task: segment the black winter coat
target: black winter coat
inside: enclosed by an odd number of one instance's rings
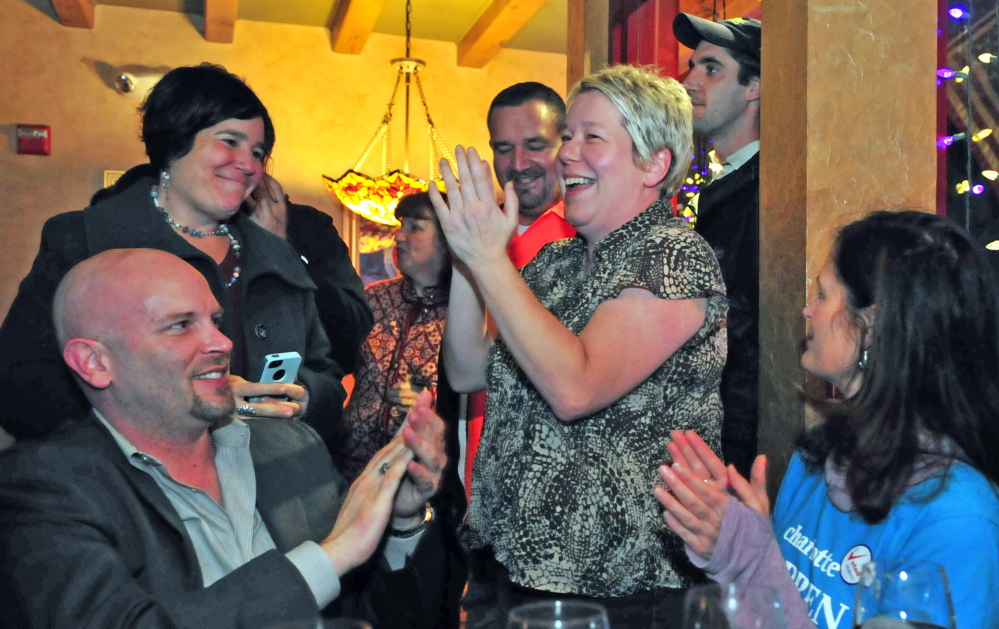
[[[725,460],[734,464],[746,477],[757,451],[759,334],[759,153],[722,179],[712,182],[702,190],[698,202],[696,229],[712,247],[718,259],[729,299],[728,342],[728,358],[722,374],[721,394],[724,411],[722,443]]]
[[[0,407],[0,425],[17,439],[45,435],[66,419],[83,419],[90,407],[61,357],[52,322],[52,302],[57,285],[73,265],[102,251],[117,248],[154,248],[174,253],[191,264],[204,276],[220,304],[227,303],[224,279],[215,261],[186,241],[164,222],[148,193],[155,180],[143,177],[119,194],[84,210],[55,215],[43,227],[39,252],[27,277],[23,280],[0,332],[0,389],[7,399]],[[240,290],[245,373],[233,372],[251,381],[258,381],[266,354],[297,351],[304,357],[298,380],[309,390],[309,406],[304,419],[325,439],[336,431],[345,397],[339,365],[331,358],[331,347],[319,319],[314,294],[316,287],[293,248],[285,241],[258,226],[243,214],[237,214],[231,222],[242,244]],[[221,330],[232,338],[234,327],[231,312],[224,313]]]

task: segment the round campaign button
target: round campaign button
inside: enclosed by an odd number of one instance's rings
[[[872,560],[872,554],[870,549],[865,545],[860,544],[853,547],[847,552],[841,562],[841,575],[843,580],[848,584],[852,585],[859,582],[863,565]]]

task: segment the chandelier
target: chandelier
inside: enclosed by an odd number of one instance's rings
[[[336,179],[323,175],[326,188],[338,198],[343,205],[364,218],[386,226],[399,226],[399,222],[393,214],[400,198],[412,193],[429,190],[429,182],[409,174],[410,105],[411,87],[415,84],[426,119],[429,142],[430,173],[440,189],[444,191],[444,184],[440,177],[439,162],[443,156],[456,169],[455,163],[432,119],[418,72],[427,65],[423,60],[411,57],[411,21],[412,1],[406,0],[405,57],[392,59],[390,63],[397,69],[396,80],[385,112],[377,129],[353,167]],[[405,88],[404,162],[403,169],[390,170],[392,153],[391,128],[394,107],[400,84]],[[380,144],[382,155],[380,176],[372,177],[362,172],[361,168],[372,152]]]

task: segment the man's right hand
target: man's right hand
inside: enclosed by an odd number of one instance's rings
[[[377,452],[360,476],[352,484],[338,514],[333,530],[320,545],[326,552],[339,576],[362,564],[374,553],[384,534],[390,517],[398,488],[407,470],[407,463],[413,459],[413,453],[400,438],[393,441]]]

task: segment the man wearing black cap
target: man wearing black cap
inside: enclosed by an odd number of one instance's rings
[[[722,434],[723,457],[747,476],[757,450],[757,424],[759,289],[759,136],[761,24],[757,20],[742,18],[713,22],[680,12],[673,22],[673,31],[678,41],[694,50],[689,62],[689,72],[684,82],[693,103],[694,130],[711,141],[714,157],[722,167],[695,200],[696,216],[695,228],[713,248],[719,261],[729,297],[728,356],[722,379],[721,394],[725,412]]]

